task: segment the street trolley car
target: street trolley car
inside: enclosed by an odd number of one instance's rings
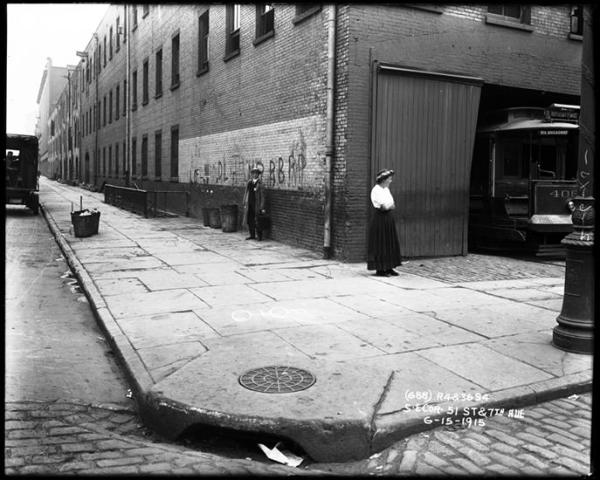
[[[6,134],[6,148],[4,160],[5,180],[5,204],[23,204],[32,210],[33,214],[38,214],[39,203],[38,200],[38,141],[37,137],[29,135]]]
[[[576,186],[579,106],[553,104],[547,108],[523,107],[511,108],[490,112],[478,125],[473,158],[470,194],[469,245],[474,250],[494,250],[527,252],[540,256],[564,256],[565,251],[560,242],[572,229],[570,202],[577,194]]]

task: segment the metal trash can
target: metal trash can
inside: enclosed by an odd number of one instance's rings
[[[238,206],[234,204],[232,205],[222,205],[220,210],[222,227],[223,232],[233,232],[237,231],[238,217]]]
[[[221,228],[220,208],[210,208],[209,211],[209,226],[212,228]]]
[[[206,226],[210,226],[210,210],[208,207],[204,207],[203,209],[202,207],[203,225]]]
[[[83,210],[71,212],[71,216],[75,237],[88,237],[98,233],[99,226],[100,212],[98,211],[91,211],[87,209]]]

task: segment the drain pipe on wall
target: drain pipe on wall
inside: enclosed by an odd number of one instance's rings
[[[328,61],[327,70],[326,126],[325,167],[325,175],[324,182],[325,186],[323,251],[325,259],[332,258],[331,235],[332,213],[332,190],[331,186],[333,159],[334,153],[334,121],[335,67],[336,60],[335,51],[336,19],[336,3],[329,6],[327,25],[328,35],[328,40],[327,44],[328,48],[327,57]]]

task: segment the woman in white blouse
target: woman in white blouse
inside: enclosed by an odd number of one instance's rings
[[[371,201],[375,210],[369,227],[367,259],[367,270],[376,270],[376,276],[396,276],[399,274],[393,268],[401,264],[401,256],[394,218],[392,212],[395,206],[389,187],[395,171],[385,169],[378,172],[376,179],[376,183],[371,192]]]

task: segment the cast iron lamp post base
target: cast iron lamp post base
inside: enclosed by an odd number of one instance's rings
[[[594,234],[594,215],[593,198],[576,197],[575,201],[577,205],[574,210],[572,215],[574,230],[561,241],[566,247],[566,268],[564,293],[562,311],[557,318],[558,326],[553,329],[553,345],[562,350],[582,354],[593,354],[594,276],[594,260],[593,256]]]

